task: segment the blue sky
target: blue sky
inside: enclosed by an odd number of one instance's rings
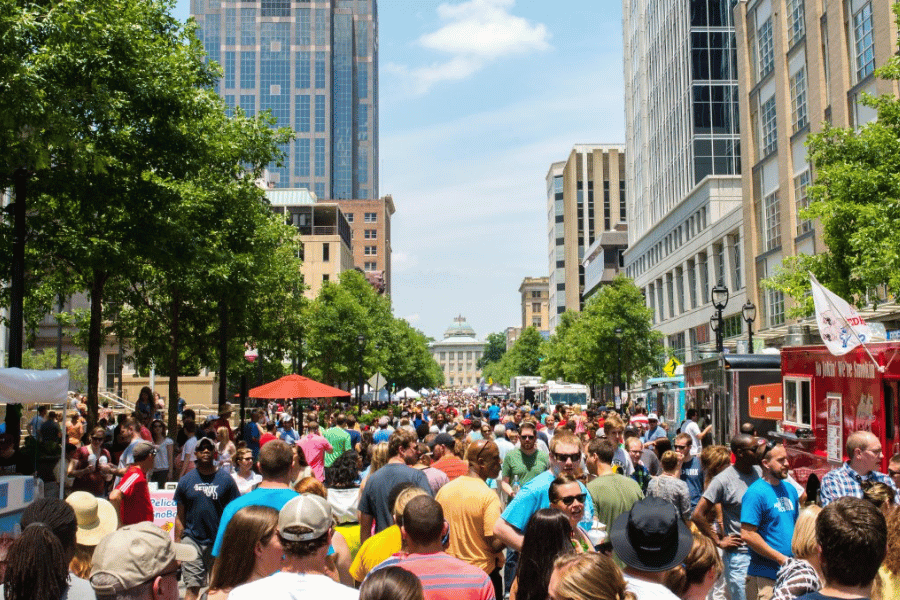
[[[379,1],[380,123],[380,194],[392,194],[397,210],[392,223],[394,313],[436,340],[460,313],[481,337],[521,323],[519,287],[523,278],[548,275],[545,175],[551,163],[565,158],[576,143],[624,143],[621,6],[619,0],[383,0]],[[176,16],[187,19],[189,0],[177,0]]]

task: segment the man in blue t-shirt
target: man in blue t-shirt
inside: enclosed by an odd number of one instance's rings
[[[682,458],[681,472],[680,477],[687,484],[690,495],[691,510],[692,512],[699,502],[703,492],[704,486],[704,473],[699,455],[691,453],[693,440],[689,434],[681,433],[676,436],[674,447],[675,451],[681,454]]]
[[[750,485],[743,497],[741,512],[741,537],[750,549],[750,561],[746,586],[747,598],[771,597],[776,581],[778,569],[792,556],[791,543],[794,527],[799,511],[797,491],[787,481],[789,467],[784,445],[771,442],[764,447],[761,461],[762,477]]]
[[[290,488],[292,467],[294,463],[295,455],[293,448],[283,441],[275,439],[265,444],[260,451],[258,467],[263,479],[256,489],[234,500],[227,505],[221,517],[212,550],[212,557],[218,556],[227,525],[237,511],[247,506],[265,506],[280,510],[292,498],[296,496],[297,492]]]
[[[196,600],[202,587],[207,584],[207,576],[212,566],[211,547],[216,536],[222,515],[227,505],[240,495],[237,485],[230,475],[218,469],[215,462],[216,454],[216,443],[205,437],[198,441],[194,451],[195,468],[181,478],[174,494],[174,500],[177,506],[177,515],[174,526],[174,540],[194,546],[199,556],[196,560],[183,563],[182,567],[186,589],[185,600]]]

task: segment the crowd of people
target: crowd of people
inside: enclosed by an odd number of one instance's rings
[[[792,479],[784,445],[757,436],[748,423],[726,446],[713,444],[691,408],[684,423],[666,423],[640,406],[623,412],[574,406],[544,406],[450,395],[412,401],[361,416],[324,409],[297,415],[278,403],[252,409],[242,431],[233,430],[231,406],[200,422],[190,409],[182,409],[177,433],[169,437],[148,388],[133,414],[107,415],[89,432],[75,415],[65,434],[70,448],[66,500],[36,499],[22,515],[20,537],[2,540],[6,550],[2,581],[4,598],[75,598],[295,599],[321,596],[344,600],[683,600],[900,599],[900,455],[890,459],[888,473],[879,473],[884,457],[879,439],[868,431],[853,432],[846,441],[847,462],[824,477],[819,490]],[[154,525],[150,489],[173,481],[176,512],[171,533]],[[29,435],[64,435],[44,409],[28,425]]]

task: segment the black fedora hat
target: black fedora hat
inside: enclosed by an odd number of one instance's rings
[[[630,511],[619,515],[613,523],[610,534],[610,540],[616,554],[625,564],[641,571],[656,572],[668,570],[681,563],[690,551],[693,543],[693,537],[686,524],[680,519],[674,506],[669,501],[659,498],[649,497],[635,503]]]

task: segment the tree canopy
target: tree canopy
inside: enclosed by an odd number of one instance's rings
[[[484,378],[507,385],[510,383],[512,377],[519,376],[534,376],[539,374],[539,369],[543,356],[543,339],[535,327],[528,327],[522,331],[511,349],[502,355],[498,361],[488,363],[482,374]]]
[[[502,332],[496,332],[488,335],[486,339],[485,346],[482,356],[477,363],[478,369],[483,370],[489,364],[501,360],[506,352],[506,335]]]

